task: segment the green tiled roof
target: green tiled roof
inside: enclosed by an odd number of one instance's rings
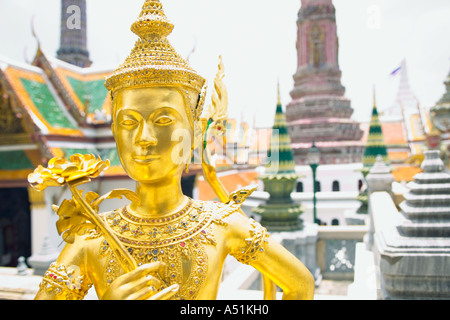
[[[24,151],[21,150],[17,151],[4,151],[0,152],[0,170],[15,170],[34,169],[34,166]]]
[[[64,112],[63,112],[52,94],[46,84],[22,78],[20,80],[31,99],[41,114],[44,118],[51,126],[55,128],[59,128],[76,129],[73,123],[69,120]]]
[[[108,92],[104,85],[104,80],[86,81],[81,81],[71,77],[67,77],[67,78],[73,89],[83,105],[86,105],[86,101],[89,99],[88,111],[87,109],[85,113],[95,113],[96,110],[101,110],[104,104]]]

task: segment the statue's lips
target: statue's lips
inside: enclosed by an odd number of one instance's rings
[[[149,163],[160,159],[160,156],[152,155],[145,155],[141,156],[139,155],[135,155],[137,156],[133,156],[133,160],[139,163]]]

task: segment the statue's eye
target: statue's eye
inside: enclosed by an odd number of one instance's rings
[[[137,121],[135,120],[129,119],[128,119],[121,121],[120,125],[121,124],[123,126],[129,126],[127,127],[133,126],[137,124]]]
[[[157,118],[155,121],[156,124],[163,126],[169,125],[173,123],[174,122],[171,117],[165,116],[164,116]]]

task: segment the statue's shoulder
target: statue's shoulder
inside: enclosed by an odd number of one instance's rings
[[[230,217],[235,213],[237,213],[241,216],[243,216],[239,211],[247,198],[257,189],[257,186],[247,186],[239,189],[231,193],[227,202],[210,201],[206,201],[196,200],[194,204],[199,210],[205,214],[212,214],[214,222],[219,224],[223,223],[224,224],[228,222]]]
[[[245,264],[250,264],[259,259],[259,255],[263,253],[267,244],[269,235],[264,227],[253,219],[248,217],[240,210],[246,199],[255,191],[257,187],[246,187],[237,190],[230,194],[229,201],[225,203],[206,201],[196,201],[203,209],[203,214],[211,213],[212,219],[212,223],[220,227],[226,235],[228,249],[230,254],[239,261]]]

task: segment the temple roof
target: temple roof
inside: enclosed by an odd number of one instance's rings
[[[0,56],[0,89],[2,97],[0,109],[7,121],[0,123],[0,182],[4,185],[26,185],[27,176],[40,164],[45,165],[50,158],[59,156],[66,157],[76,153],[92,154],[111,161],[111,167],[105,172],[105,176],[125,176],[119,160],[110,128],[111,114],[111,99],[104,85],[104,78],[110,72],[86,68],[79,68],[54,58],[49,58],[39,49],[32,64],[23,64]]]
[[[36,125],[43,134],[51,134],[81,136],[82,134],[77,123],[67,111],[56,93],[54,88],[42,70],[35,68],[23,68],[15,65],[3,63],[0,71],[2,75],[8,83],[15,95],[31,117]]]
[[[88,73],[81,73],[68,69],[63,66],[57,66],[55,69],[56,74],[60,77],[61,83],[68,92],[80,111],[85,114],[86,114],[88,123],[105,123],[111,114],[111,99],[104,85],[104,79],[109,73],[98,72]],[[99,116],[100,112],[104,117]]]
[[[64,101],[70,108],[74,109],[73,112],[78,112],[83,120],[88,124],[102,124],[110,121],[111,113],[111,100],[107,90],[104,85],[106,77],[111,74],[112,70],[97,70],[93,68],[81,68],[51,57],[46,56],[42,51],[39,51],[34,60],[33,64],[41,68],[49,77]]]

